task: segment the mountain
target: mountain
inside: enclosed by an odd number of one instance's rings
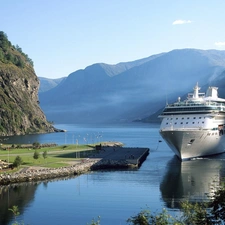
[[[48,91],[39,94],[40,104],[48,119],[57,123],[83,123],[126,122],[142,119],[155,114],[155,119],[158,110],[164,106],[166,102],[174,101],[178,96],[182,96],[186,93],[191,91],[194,85],[198,82],[200,86],[204,87],[212,84],[216,84],[220,80],[225,69],[225,51],[189,49],[181,49],[155,55],[142,59],[131,62],[125,62],[114,65],[99,63],[89,66],[83,70],[79,70],[72,73],[62,82],[57,86]]]
[[[38,77],[38,78],[40,82],[39,93],[41,93],[49,90],[55,87],[65,79],[63,76],[63,78],[53,79],[41,77]]]
[[[21,48],[13,46],[8,39],[6,34],[1,31],[0,34],[0,104],[0,136],[17,135],[24,134],[39,133],[52,132],[56,129],[49,123],[48,123],[44,114],[39,105],[38,94],[39,81],[37,77],[33,68],[33,62],[27,55],[23,53]]]

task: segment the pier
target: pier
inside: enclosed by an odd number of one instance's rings
[[[97,154],[94,155],[89,158],[95,159],[99,159],[97,163],[92,166],[92,170],[100,169],[115,168],[113,169],[122,168],[127,168],[131,167],[133,168],[141,166],[141,165],[149,154],[149,148],[128,147],[114,146],[97,146]]]

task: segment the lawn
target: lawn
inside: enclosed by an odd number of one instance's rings
[[[87,158],[91,154],[95,153],[95,145],[62,145],[50,147],[44,147],[35,149],[33,148],[20,148],[17,146],[15,147],[11,145],[2,145],[0,151],[0,160],[5,160],[6,162],[13,163],[16,157],[16,156],[20,156],[23,162],[20,167],[38,167],[57,168],[70,165],[80,161],[83,158]],[[34,154],[36,150],[39,154],[39,157],[36,159],[34,159]],[[46,150],[46,159],[43,154]]]

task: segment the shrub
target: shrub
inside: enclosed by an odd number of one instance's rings
[[[39,157],[39,153],[36,149],[33,156],[33,158],[37,160]]]
[[[45,150],[42,155],[43,155],[43,158],[46,159],[47,157],[47,151]]]
[[[222,183],[220,188],[216,191],[213,197],[213,198],[212,202],[209,203],[209,207],[211,207],[211,212],[209,218],[210,216],[211,221],[214,221],[215,224],[224,224],[223,221],[225,221],[225,183]]]
[[[19,167],[23,162],[22,158],[19,156],[17,156],[14,161],[13,164],[14,167]]]
[[[40,143],[38,142],[34,142],[33,144],[33,148],[36,149],[40,148]]]
[[[127,221],[129,224],[134,225],[153,225],[151,224],[158,225],[182,225],[182,223],[177,220],[170,215],[168,213],[166,209],[162,209],[164,210],[160,213],[158,214],[151,214],[149,210],[143,210],[135,216],[130,217]]]

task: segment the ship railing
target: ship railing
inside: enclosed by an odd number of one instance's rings
[[[193,99],[194,97],[194,93],[188,93],[188,99]],[[204,98],[205,97],[205,93],[198,93],[198,98]]]
[[[171,107],[184,106],[198,106],[196,107],[200,106],[198,107],[203,106],[212,106],[225,107],[225,103],[220,103],[208,101],[207,101],[203,103],[202,102],[196,103],[197,102],[193,103],[183,102],[168,104],[167,107]]]
[[[199,127],[194,127],[190,128],[192,127],[188,128],[187,127],[183,128],[185,127],[176,128],[170,127],[166,127],[168,128],[161,128],[160,131],[185,131],[183,130],[187,131],[191,131],[206,130],[210,130],[205,128]]]

